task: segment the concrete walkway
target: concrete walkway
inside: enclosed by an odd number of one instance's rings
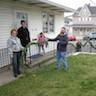
[[[0,86],[8,83],[16,79],[14,78],[12,73],[11,70],[7,70],[1,73],[0,74]]]

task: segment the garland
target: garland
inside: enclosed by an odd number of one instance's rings
[[[30,46],[34,45],[38,45],[39,44],[38,41],[33,41],[29,43],[25,48],[20,51],[22,51],[21,60],[20,61],[24,72],[26,71],[24,70],[28,67],[24,66],[26,65],[26,59],[25,54],[27,54],[27,50],[29,47],[29,51],[31,51],[30,48]],[[48,44],[48,41],[45,41],[45,44]],[[31,59],[30,62],[31,64]]]
[[[30,51],[30,46],[34,45],[38,45],[38,42],[36,41],[32,41],[34,42],[31,42],[23,49],[22,50],[21,63],[21,64],[23,67],[25,71],[26,66],[25,68],[24,66],[26,63],[26,58],[25,60],[24,55],[28,52],[26,50],[29,48]],[[89,40],[85,40],[87,41],[83,44],[80,42],[81,43],[81,47],[84,47],[88,44],[90,44],[90,46],[95,49],[96,49],[96,45],[95,47],[92,42]],[[74,47],[75,49],[76,51],[78,47],[77,48],[76,44],[74,44],[70,42],[67,44],[70,45]],[[48,41],[44,42],[47,44],[48,44]]]
[[[80,41],[81,45],[79,46],[84,47],[88,44],[94,49],[96,49],[96,46],[94,46],[94,42],[93,44],[90,40],[86,40],[86,41],[83,45]],[[69,43],[67,44],[72,45],[76,50],[78,47],[75,43],[75,46],[73,43]]]

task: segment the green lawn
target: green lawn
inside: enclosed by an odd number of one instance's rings
[[[27,72],[24,77],[19,78],[19,79],[1,87],[0,88],[0,96],[96,96],[96,56],[94,55],[80,55],[76,56],[72,56],[68,58],[69,64],[69,68],[68,72],[65,72],[63,68],[59,71],[58,71],[54,69],[55,65],[56,64],[54,64],[47,66],[41,68],[33,71],[31,72]]]

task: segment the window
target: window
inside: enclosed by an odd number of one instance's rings
[[[77,31],[79,29],[75,28],[74,27],[74,31]]]
[[[88,18],[86,16],[86,21],[88,21]]]
[[[90,21],[88,17],[82,17],[82,21]]]
[[[54,32],[54,15],[49,14],[45,12],[42,13],[43,26],[43,32],[47,33],[50,32]]]
[[[82,20],[80,16],[79,19],[80,22]]]
[[[43,32],[47,33],[48,31],[48,14],[47,13],[43,13],[42,15],[43,23]]]
[[[86,18],[82,17],[82,21],[85,21],[85,19]]]
[[[91,21],[91,17],[89,17],[89,21]]]
[[[28,14],[26,13],[20,12],[16,12],[15,25],[16,28],[18,28],[22,25],[20,25],[21,20],[25,20],[27,23],[28,25]]]
[[[54,15],[49,15],[49,30],[50,32],[54,32]]]
[[[80,29],[81,32],[83,29]]]

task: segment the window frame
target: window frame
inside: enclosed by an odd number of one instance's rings
[[[42,27],[44,33],[54,33],[55,29],[55,15],[47,12],[42,12],[42,25],[43,29]],[[46,15],[45,20],[46,18],[45,23],[44,20],[44,16],[43,16],[45,13]],[[46,25],[43,24],[46,23],[48,24]],[[43,27],[45,26],[45,28]],[[53,20],[52,21],[52,19],[53,19]]]

